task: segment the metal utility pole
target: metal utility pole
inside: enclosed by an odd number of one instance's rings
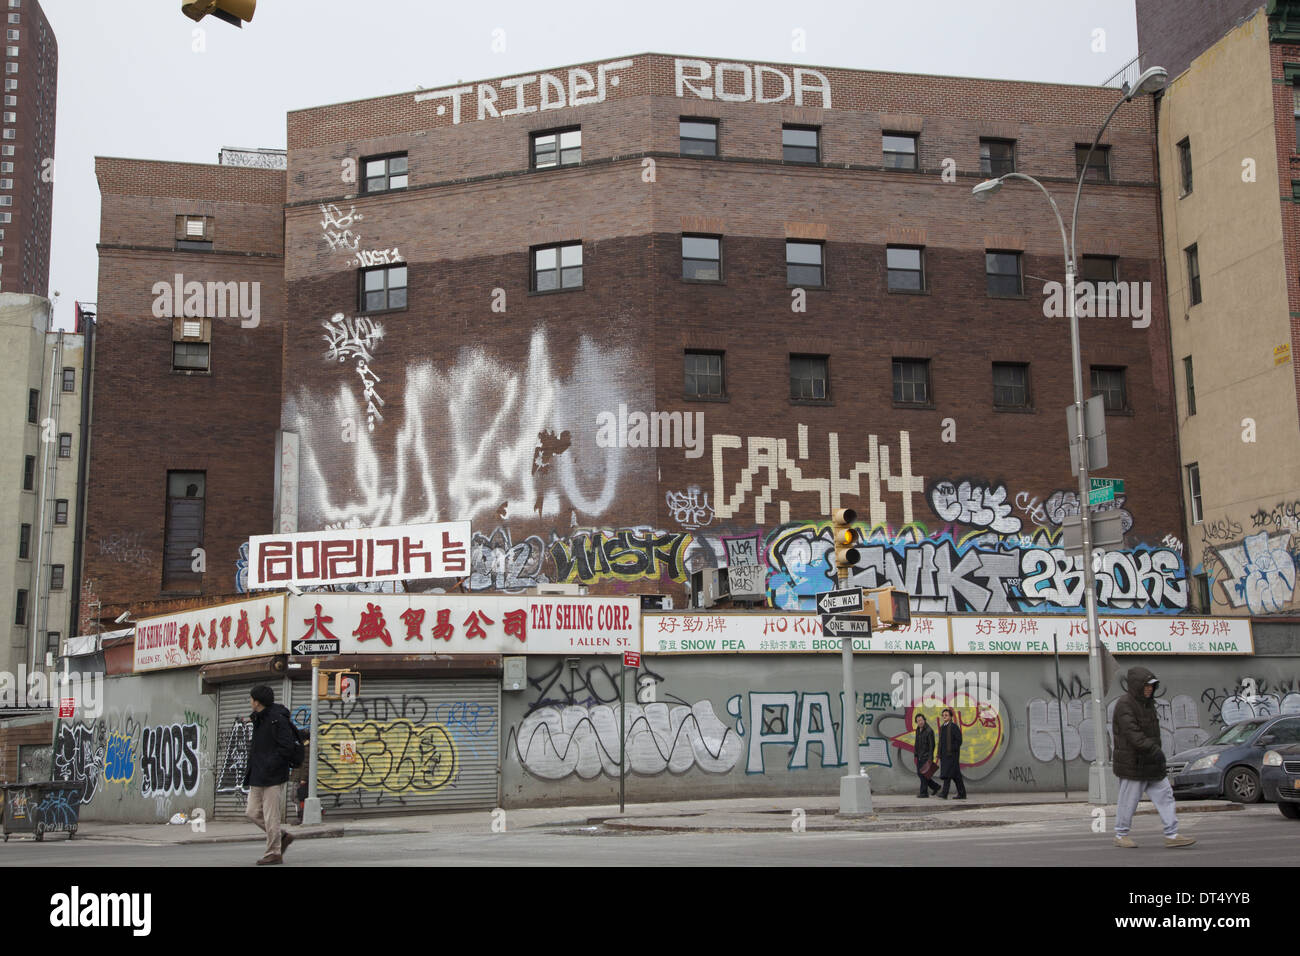
[[[302,824],[307,825],[316,825],[322,822],[321,804],[317,792],[318,746],[317,733],[318,729],[319,675],[319,658],[313,657],[311,683],[310,733],[308,767],[308,794],[304,802]]]

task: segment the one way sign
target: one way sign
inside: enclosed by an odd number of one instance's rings
[[[335,640],[321,640],[311,641],[301,640],[291,643],[291,651],[293,655],[339,655],[340,643],[336,638]]]
[[[822,621],[822,632],[824,637],[871,636],[871,618],[863,616],[859,617],[841,616],[823,616]]]
[[[843,613],[855,612],[863,609],[863,600],[861,588],[851,588],[818,593],[816,600],[817,608],[822,614]]]

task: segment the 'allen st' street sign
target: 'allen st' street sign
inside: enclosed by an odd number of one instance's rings
[[[307,655],[311,654],[330,655],[337,655],[340,651],[340,642],[336,640],[324,640],[312,641],[301,640],[292,642],[291,651],[293,655]]]
[[[1115,479],[1090,477],[1089,500],[1089,506],[1113,502],[1117,494],[1125,493],[1125,485],[1123,479]]]
[[[839,638],[853,636],[871,636],[871,621],[869,617],[861,616],[822,616],[822,636]]]
[[[863,609],[863,600],[861,588],[850,588],[818,593],[816,597],[816,604],[818,609],[823,615],[835,613],[845,613],[859,611]]]

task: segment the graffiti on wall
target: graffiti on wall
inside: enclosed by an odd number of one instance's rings
[[[400,795],[419,795],[431,793],[445,787],[457,771],[457,752],[447,728],[438,723],[417,723],[405,718],[387,722],[368,720],[361,722],[334,720],[320,725],[318,732],[318,789],[326,793],[340,793],[361,790]]]
[[[90,804],[98,792],[104,773],[106,751],[101,721],[89,722],[61,723],[55,741],[53,755],[54,778],[59,781],[66,781],[76,785],[79,789],[78,799],[81,804]]]
[[[174,723],[169,725],[145,727],[141,735],[139,759],[141,776],[141,794],[146,797],[180,794],[192,795],[197,792],[200,770],[200,729],[197,723]]]
[[[1223,727],[1244,719],[1291,714],[1300,714],[1300,680],[1294,678],[1269,680],[1266,676],[1251,677],[1243,677],[1233,688],[1219,687],[1208,687],[1202,692],[1201,701],[1208,710],[1211,720]]]
[[[471,591],[489,590],[515,592],[535,586],[548,580],[542,569],[547,553],[545,542],[536,535],[530,535],[515,543],[508,528],[499,527],[488,535],[474,531],[471,541],[471,573],[468,586]]]
[[[238,718],[232,721],[231,726],[220,734],[218,740],[218,751],[221,755],[215,790],[217,794],[230,793],[241,794],[246,798],[250,788],[244,783],[253,733],[252,723],[246,719]]]
[[[151,564],[153,557],[152,552],[142,544],[143,531],[114,531],[105,536],[100,536],[98,540],[98,554],[117,563],[138,566]]]
[[[1300,563],[1300,500],[1284,501],[1259,509],[1242,521],[1226,516],[1199,524],[1203,549],[1201,570],[1207,577],[1213,603],[1223,608],[1261,616],[1295,612],[1297,603],[1296,579]]]

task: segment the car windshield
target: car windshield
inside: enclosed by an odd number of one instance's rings
[[[1246,741],[1263,725],[1265,721],[1244,721],[1229,726],[1217,737],[1207,742],[1207,745],[1242,743]]]

